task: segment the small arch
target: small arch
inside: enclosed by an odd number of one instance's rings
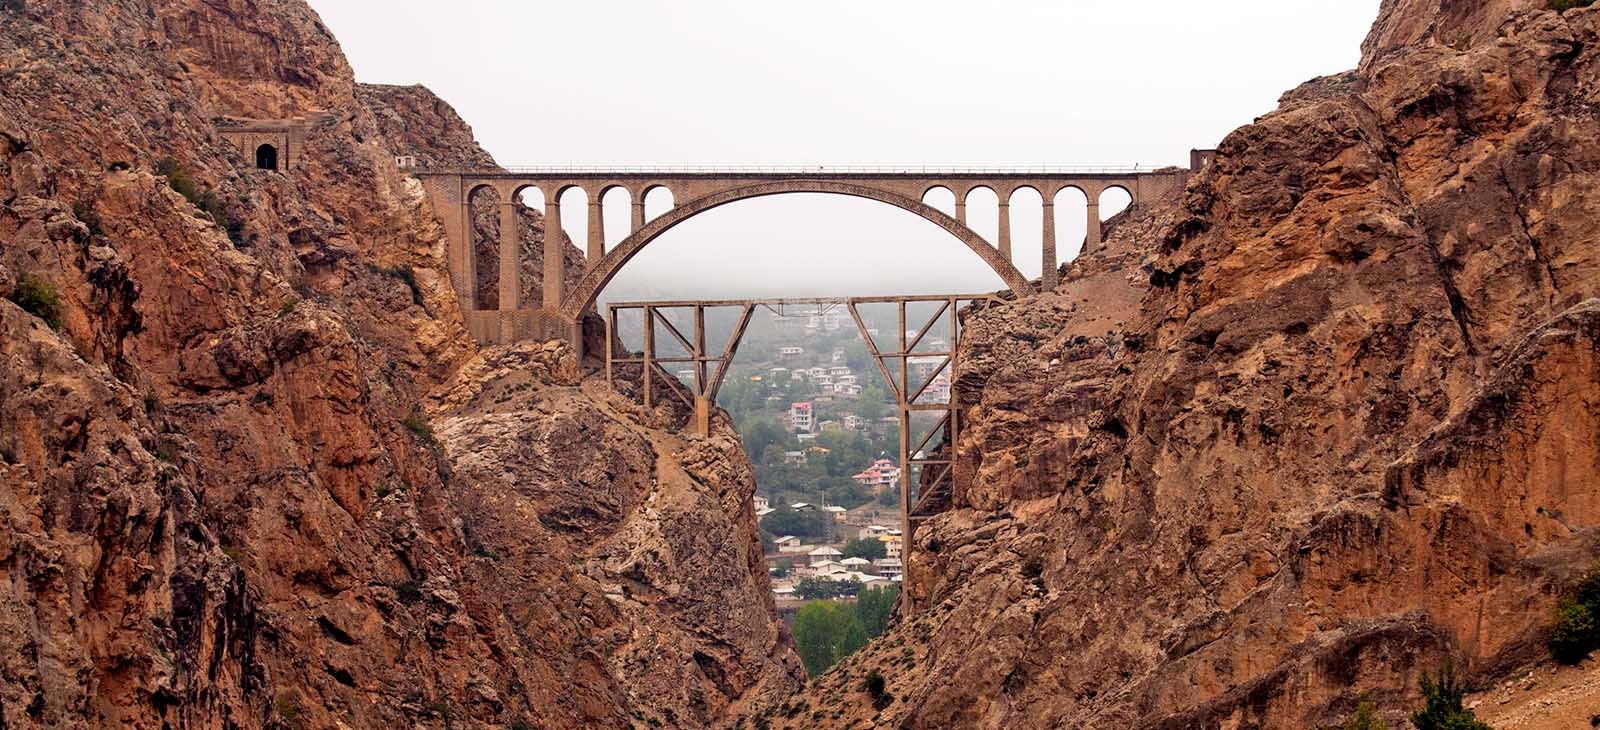
[[[967,190],[964,195],[967,226],[992,245],[996,245],[999,227],[999,196],[994,189],[986,185],[978,185]]]
[[[1035,277],[1040,275],[1042,264],[1043,220],[1043,199],[1037,188],[1030,185],[1020,185],[1009,194],[1007,211],[1010,217],[1012,261],[1025,276]]]
[[[673,210],[676,206],[675,197],[670,189],[663,185],[657,185],[647,186],[642,197],[645,203],[645,217],[647,222],[655,219]]]
[[[1130,207],[1132,203],[1132,194],[1127,188],[1121,185],[1112,185],[1105,188],[1099,196],[1099,213],[1102,221],[1106,221],[1119,214]]]
[[[275,171],[279,169],[279,154],[277,148],[271,144],[263,144],[258,146],[255,152],[255,164],[258,169],[269,170]]]
[[[956,195],[950,188],[943,185],[934,185],[925,190],[920,199],[923,203],[945,214],[954,217],[956,210]]]
[[[588,202],[589,194],[585,188],[577,185],[568,185],[560,188],[556,199],[559,206],[562,232],[581,251],[586,248],[589,210]],[[546,236],[550,233],[547,229]]]
[[[1056,265],[1074,260],[1081,252],[1087,232],[1087,221],[1088,195],[1083,189],[1075,185],[1068,185],[1059,189],[1054,196],[1054,215],[1057,238]]]
[[[608,251],[631,233],[633,193],[626,187],[621,185],[610,185],[601,190],[599,199],[601,205],[605,234],[605,244]]]
[[[474,309],[482,311],[499,310],[500,248],[501,243],[500,208],[500,192],[490,185],[479,185],[471,190],[468,195],[469,229],[471,233],[472,270],[475,295],[473,303]]]

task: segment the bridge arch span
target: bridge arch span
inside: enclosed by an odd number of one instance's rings
[[[677,204],[669,211],[651,220],[622,241],[590,267],[568,296],[563,296],[561,311],[564,317],[574,321],[592,306],[603,289],[632,258],[667,231],[690,218],[723,205],[750,199],[790,193],[814,193],[843,195],[879,201],[912,213],[939,226],[954,236],[975,253],[1002,279],[1009,288],[1020,295],[1033,292],[1034,288],[1030,281],[994,247],[962,222],[920,201],[894,192],[849,182],[795,179],[759,183],[730,188]]]

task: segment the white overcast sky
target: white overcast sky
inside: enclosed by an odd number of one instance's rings
[[[428,85],[472,124],[482,145],[504,165],[1010,165],[1187,164],[1189,149],[1215,146],[1228,132],[1275,107],[1278,95],[1306,80],[1354,67],[1379,0],[1236,0],[1054,1],[828,0],[788,3],[753,0],[454,0],[309,0],[339,40],[362,82]],[[1000,281],[955,239],[925,220],[877,202],[830,196],[786,195],[737,203],[702,214],[670,231],[636,258],[612,286],[611,296],[878,294],[997,288]],[[1038,275],[1039,202],[1013,200],[1013,228],[1019,269]],[[1058,202],[1063,258],[1070,258],[1082,236],[1081,202]],[[996,224],[992,198],[968,209],[979,233],[991,236]],[[582,245],[586,209],[564,200],[564,225]],[[607,200],[608,239],[624,234],[626,207]]]

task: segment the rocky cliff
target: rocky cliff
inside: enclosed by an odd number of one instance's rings
[[[774,726],[1173,728],[1305,728],[1344,721],[1361,691],[1371,691],[1393,723],[1415,702],[1417,675],[1451,659],[1483,688],[1545,659],[1544,631],[1559,589],[1600,554],[1600,313],[1599,180],[1600,9],[1548,10],[1543,0],[1467,3],[1385,0],[1357,71],[1315,80],[1285,95],[1278,110],[1232,134],[1180,202],[1138,210],[1119,226],[1108,249],[1076,263],[1062,292],[968,313],[966,429],[957,447],[966,465],[954,510],[927,524],[915,537],[906,592],[924,609],[765,719]],[[1517,727],[1572,727],[1550,712],[1523,716]],[[1598,712],[1592,681],[1566,698]],[[875,670],[886,680],[876,697],[865,680]]]
[[[520,727],[706,725],[733,711],[752,711],[795,684],[799,667],[774,619],[748,508],[749,468],[730,436],[690,441],[644,425],[617,403],[573,385],[571,357],[543,350],[474,352],[444,267],[442,236],[417,184],[394,167],[400,153],[442,164],[493,164],[449,107],[424,90],[359,86],[327,31],[301,0],[21,0],[0,7],[0,367],[0,727]],[[216,133],[215,118],[287,118],[319,113],[293,171],[260,171]],[[660,572],[681,565],[696,577]]]

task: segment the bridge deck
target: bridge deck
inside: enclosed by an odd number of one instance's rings
[[[1074,167],[1040,166],[994,167],[895,166],[874,167],[854,166],[823,166],[723,167],[701,166],[663,167],[515,166],[503,168],[416,170],[411,173],[419,176],[438,175],[457,175],[481,180],[502,179],[528,180],[533,179],[572,181],[583,180],[604,181],[638,179],[768,180],[772,179],[861,180],[921,180],[930,178],[979,180],[1061,178],[1084,179],[1120,179],[1135,175],[1183,169],[1171,166],[1149,166],[1136,164]]]

